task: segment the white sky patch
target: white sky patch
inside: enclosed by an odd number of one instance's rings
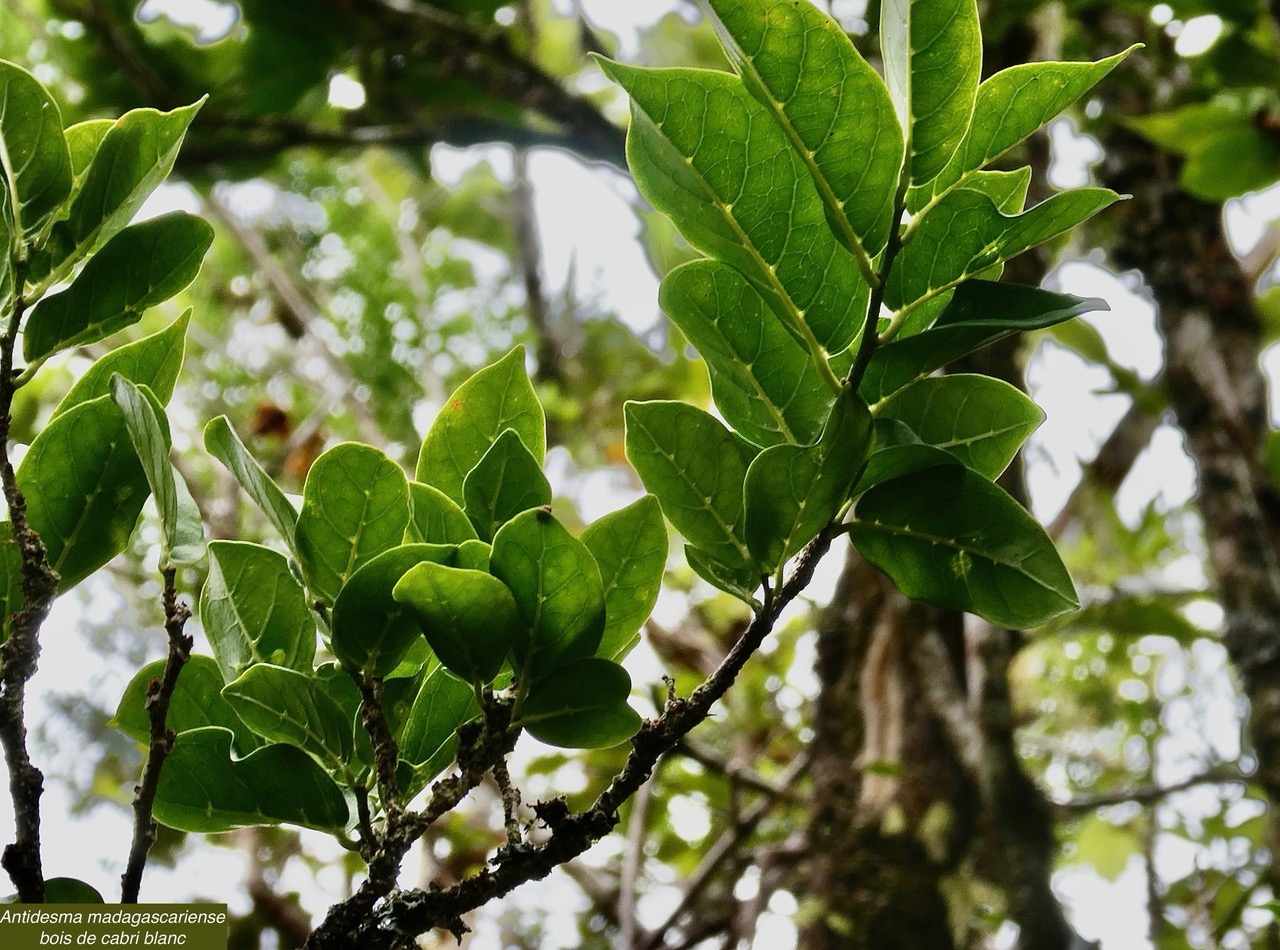
[[[239,7],[233,3],[218,2],[214,0],[145,0],[139,8],[136,15],[141,22],[146,23],[163,16],[171,20],[174,24],[191,30],[197,43],[203,45],[213,43],[227,36],[239,20]]]
[[[344,110],[354,110],[362,108],[367,101],[365,88],[360,82],[349,76],[340,73],[333,76],[330,81],[328,93],[328,103],[333,107]]]
[[[1210,14],[1191,18],[1184,23],[1175,43],[1175,50],[1180,56],[1191,57],[1205,53],[1214,45],[1222,34],[1224,25],[1222,19],[1216,15]]]
[[[1112,360],[1136,373],[1146,382],[1152,379],[1161,371],[1163,360],[1163,340],[1156,325],[1156,309],[1151,300],[1136,288],[1138,275],[1117,275],[1086,260],[1067,261],[1055,270],[1049,283],[1050,289],[1060,289],[1078,296],[1100,298],[1110,303],[1111,310],[1086,313],[1081,319],[1096,329],[1102,337]]]

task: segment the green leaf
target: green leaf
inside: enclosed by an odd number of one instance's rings
[[[812,446],[779,445],[766,449],[750,464],[745,481],[746,539],[755,561],[771,574],[814,539],[822,529],[838,515],[872,449],[872,417],[865,403],[850,389],[845,389],[836,403],[819,440]]]
[[[815,183],[833,227],[845,246],[872,259],[886,245],[892,220],[893,203],[904,154],[903,136],[886,86],[874,69],[862,58],[842,28],[811,4],[772,3],[767,0],[708,0],[730,59],[750,91],[765,105],[802,159]]]
[[[124,550],[150,491],[146,475],[129,439],[123,414],[110,395],[80,403],[56,418],[36,437],[17,470],[17,482],[26,499],[28,519],[44,543],[50,564],[60,575],[59,590],[68,590]]]
[[[465,478],[463,491],[466,513],[482,541],[491,541],[497,529],[523,511],[552,504],[551,488],[538,461],[524,444],[514,429],[506,429]]]
[[[23,604],[22,580],[22,557],[13,533],[12,524],[8,522],[0,522],[0,645],[6,640],[10,632],[12,618]]]
[[[210,727],[180,734],[161,774],[154,810],[156,820],[169,827],[193,833],[217,833],[245,827],[286,823],[327,831],[341,831],[347,823],[350,815],[343,793],[330,777],[304,751],[286,744],[264,746],[240,760],[231,756],[232,735],[228,730]]]
[[[236,749],[246,755],[263,744],[221,694],[224,682],[216,660],[208,656],[193,654],[181,670],[172,695],[166,718],[166,727],[176,733],[212,726],[228,729],[233,735]],[[126,687],[111,723],[139,743],[146,745],[150,742],[150,722],[147,701],[150,684],[163,678],[166,660],[158,660],[145,666],[134,676]]]
[[[115,122],[102,138],[83,180],[71,201],[67,218],[55,223],[43,253],[33,259],[31,279],[58,282],[79,261],[126,227],[149,195],[169,174],[187,129],[203,101],[165,114],[149,109],[134,109]]]
[[[744,507],[743,490],[748,464],[732,434],[715,418],[692,406],[677,402],[626,403],[626,454],[647,488],[660,501],[664,514],[684,537],[717,560],[735,568],[753,563],[743,535]]]
[[[116,373],[140,386],[145,385],[165,404],[171,398],[184,358],[186,333],[190,323],[190,310],[161,331],[114,350],[95,362],[75,384],[54,410],[54,419],[77,404],[110,394],[110,380]]]
[[[885,0],[880,14],[880,38],[888,88],[910,148],[909,165],[912,183],[919,186],[933,179],[946,167],[970,128],[981,73],[982,39],[976,0]]]
[[[158,409],[149,389],[141,388],[116,373],[111,382],[114,399],[124,415],[127,433],[144,471],[159,513],[162,532],[161,565],[166,566],[195,564],[204,558],[205,536],[201,516],[181,475],[174,472],[167,438],[168,422],[162,423],[163,409]]]
[[[254,459],[235,432],[228,418],[224,414],[212,420],[204,429],[205,448],[229,470],[237,482],[267,517],[290,549],[294,549],[298,512],[279,487]]]
[[[877,448],[869,458],[867,464],[849,496],[856,498],[874,486],[921,470],[937,466],[958,466],[962,464],[958,458],[947,451],[915,441],[882,446],[881,426],[878,421],[875,427]],[[914,433],[909,433],[909,438],[914,439]]]
[[[393,671],[422,634],[411,611],[393,597],[393,590],[404,575],[421,562],[445,563],[455,552],[452,546],[428,544],[410,544],[394,548],[375,557],[359,568],[341,590],[335,602],[332,617],[332,651],[346,667],[372,677],[385,677]]]
[[[949,304],[931,327],[913,336],[898,339],[877,348],[859,389],[863,398],[872,405],[903,387],[966,354],[1015,333],[1049,327],[1090,311],[1105,311],[1110,309],[1106,302],[1097,298],[1080,298],[1021,285],[970,280],[957,287]]]
[[[572,535],[546,510],[536,509],[523,513],[502,527],[495,537],[490,562],[491,573],[506,584],[514,596],[522,625],[513,648],[517,679],[523,686],[571,661],[593,656],[601,641],[605,623],[605,599],[599,568],[587,547]]]
[[[72,174],[76,185],[80,184],[107,133],[115,124],[114,120],[107,119],[83,121],[65,129],[65,137],[70,157]]]
[[[45,880],[45,903],[52,904],[103,904],[104,900],[100,892],[95,888],[87,883],[80,880],[68,877],[58,877]]]
[[[759,445],[811,442],[817,435],[834,399],[807,350],[786,331],[756,289],[737,270],[718,262],[704,260],[688,263],[669,274],[661,284],[660,305],[707,363],[716,404],[731,427]]]
[[[56,102],[31,74],[12,63],[0,61],[0,166],[14,196],[13,218],[17,232],[25,240],[32,240],[59,210],[71,191],[72,183],[71,159],[62,129],[62,118]]]
[[[993,199],[1000,213],[1012,216],[1023,212],[1032,176],[1032,171],[1029,165],[1012,171],[982,171],[974,172],[965,179],[965,188],[983,192]]]
[[[328,695],[317,678],[285,667],[259,664],[251,667],[241,676],[223,688],[222,695],[243,721],[256,733],[271,742],[282,742],[299,748],[308,753],[331,773],[348,776],[354,756],[354,735],[351,721]]]
[[[1078,607],[1072,582],[1049,538],[1037,522],[1000,488],[971,470],[936,467],[887,482],[868,491],[858,503],[850,537],[862,556],[889,576],[905,596],[944,607],[970,611],[1000,625],[1015,629],[1030,628]]]
[[[710,555],[686,543],[685,550],[686,561],[694,572],[713,586],[734,596],[753,607],[758,606],[753,594],[761,584],[761,571],[747,565],[731,567],[720,562]]]
[[[67,289],[42,300],[33,310],[23,334],[23,353],[28,362],[41,360],[61,350],[95,342],[139,321],[145,311],[177,294],[194,280],[213,238],[213,228],[201,219],[180,211],[128,227],[112,238],[88,263]]]
[[[410,489],[413,519],[409,527],[410,540],[434,544],[461,544],[470,540],[477,540],[475,529],[465,512],[456,502],[434,487],[415,481],[410,481]]]
[[[1274,133],[1259,128],[1250,120],[1244,120],[1237,128],[1225,133],[1191,155],[1183,165],[1180,181],[1186,190],[1204,199],[1217,202],[1265,188],[1280,180],[1280,143]]]
[[[507,428],[514,429],[540,466],[545,456],[546,429],[544,413],[525,371],[523,347],[516,347],[499,361],[475,374],[450,397],[436,418],[423,443],[417,465],[416,480],[431,485],[460,505],[464,502],[463,488],[466,476]]]
[[[954,455],[970,468],[993,481],[1007,468],[1025,440],[1044,421],[1044,413],[1026,395],[1004,381],[975,374],[955,374],[922,379],[900,391],[883,403],[878,412],[878,419],[896,420],[906,425],[921,442],[944,449]]]
[[[652,495],[646,495],[634,503],[599,519],[584,530],[580,539],[597,562],[603,585],[606,609],[606,623],[596,655],[619,663],[639,641],[639,630],[652,611],[660,591],[668,552],[668,538],[659,503]]]
[[[1120,53],[1097,62],[1039,62],[1016,65],[997,72],[978,87],[973,122],[956,154],[932,185],[932,193],[936,195],[1000,156],[1049,122],[1092,88],[1141,44],[1137,44]]]
[[[637,732],[642,718],[626,703],[631,689],[631,678],[621,666],[601,658],[587,658],[563,667],[534,686],[527,697],[517,721],[530,735],[548,744],[568,748],[608,748],[624,742]]]
[[[396,601],[411,608],[423,635],[443,664],[458,677],[472,684],[488,684],[496,676],[518,636],[521,620],[513,594],[502,581],[487,573],[424,562],[408,571],[395,586],[394,595]]]
[[[297,522],[295,538],[298,558],[308,585],[316,595],[332,605],[341,588],[359,567],[384,551],[400,545],[410,520],[409,483],[402,469],[374,447],[356,443],[343,443],[323,453],[311,467],[304,486],[303,506]]]
[[[260,545],[234,541],[214,541],[209,544],[209,573],[200,600],[200,621],[227,682],[237,678],[253,664],[266,663],[311,672],[316,646],[316,627],[303,590],[291,572],[285,556]]]
[[[415,783],[418,790],[446,768],[456,754],[456,728],[481,713],[472,687],[449,674],[442,665],[436,664],[426,675],[409,713],[399,743],[400,757],[415,767]]]
[[[467,569],[487,571],[491,556],[492,548],[490,544],[473,539],[464,542],[458,546],[451,566]]]
[[[932,208],[914,220],[886,288],[886,304],[896,312],[915,306],[992,266],[1016,256],[1068,231],[1118,200],[1119,196],[1106,188],[1086,188],[1058,194],[1016,216],[1003,215],[990,195],[968,188],[956,188],[938,201]]]
[[[869,294],[850,253],[835,238],[810,173],[767,108],[752,96],[738,77],[714,72],[684,69],[641,69],[599,60],[605,72],[632,97],[632,120],[627,141],[627,155],[640,192],[653,206],[671,218],[692,246],[738,269],[759,291],[790,332],[818,359],[820,347],[834,353],[846,348],[858,334]]]

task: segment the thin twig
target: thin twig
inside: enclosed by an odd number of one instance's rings
[[[1247,782],[1248,778],[1234,765],[1213,768],[1178,782],[1167,785],[1154,784],[1106,792],[1083,794],[1055,806],[1061,812],[1068,814],[1078,814],[1112,806],[1129,803],[1150,804],[1175,794],[1205,785],[1233,784]]]
[[[194,639],[183,631],[191,613],[187,605],[178,601],[175,583],[177,569],[170,566],[163,569],[164,587],[163,597],[164,623],[169,643],[168,653],[161,680],[152,679],[148,688],[146,702],[150,724],[150,738],[148,755],[140,784],[136,787],[133,804],[134,816],[134,831],[126,869],[122,877],[121,904],[137,903],[142,877],[150,847],[155,841],[157,832],[153,809],[164,762],[173,749],[177,735],[167,727],[167,714],[180,673],[190,657]]]
[[[500,792],[503,806],[505,832],[509,848],[521,846],[523,840],[520,828],[519,813],[521,802],[520,791],[512,782],[505,759],[493,764],[492,774]]]

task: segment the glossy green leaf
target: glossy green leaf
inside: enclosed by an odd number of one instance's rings
[[[422,563],[408,571],[394,587],[394,600],[411,608],[425,638],[444,665],[461,679],[474,684],[487,684],[496,676],[517,638],[521,622],[515,598],[503,582],[490,574],[431,563]]]
[[[113,237],[88,262],[68,288],[41,301],[32,312],[23,334],[23,354],[30,363],[62,350],[95,342],[139,321],[145,311],[177,294],[194,280],[213,238],[213,228],[201,219],[180,211],[130,226]]]
[[[472,570],[487,571],[493,547],[488,543],[473,539],[462,543],[457,547],[451,566]]]
[[[121,117],[103,136],[80,185],[71,201],[67,217],[54,225],[44,252],[33,259],[31,279],[56,281],[67,274],[76,263],[126,227],[149,195],[169,174],[184,136],[201,102],[166,113],[145,109],[134,110]]]
[[[895,311],[916,305],[998,263],[1014,257],[1068,231],[1120,198],[1108,189],[1088,188],[1060,193],[1016,216],[1003,215],[990,195],[964,187],[953,190],[915,221],[886,288],[886,304]]]
[[[684,403],[659,401],[643,403],[629,402],[626,406],[626,454],[650,493],[657,497],[667,518],[684,537],[720,562],[736,567],[753,562],[743,534],[744,505],[743,489],[748,463],[731,433],[711,415]]]
[[[640,192],[654,207],[670,217],[692,245],[738,269],[751,281],[795,338],[835,353],[847,347],[859,332],[869,293],[850,252],[837,241],[826,219],[823,203],[801,158],[765,106],[755,99],[736,75],[685,69],[642,69],[601,60],[601,66],[632,98],[632,120],[627,141],[628,158]]]
[[[205,551],[205,535],[201,516],[181,474],[175,473],[170,456],[167,423],[162,423],[163,410],[158,410],[149,392],[116,373],[111,382],[113,397],[123,413],[129,439],[141,463],[157,507],[160,519],[162,540],[161,566],[196,564],[203,559]]]
[[[519,515],[500,529],[494,540],[490,563],[491,573],[506,584],[514,596],[521,623],[512,652],[518,681],[524,685],[574,660],[593,656],[599,645],[605,624],[605,597],[599,569],[588,547],[571,535],[547,510],[535,509]]]
[[[981,73],[982,39],[976,0],[884,0],[880,15],[880,35],[887,85],[910,148],[911,182],[917,186],[935,179],[952,158],[970,128]]]
[[[1020,285],[971,280],[957,287],[949,304],[931,327],[913,336],[898,339],[878,347],[858,390],[864,399],[873,403],[966,354],[1015,333],[1049,327],[1086,312],[1110,310],[1109,305],[1099,298],[1080,298]]]
[[[963,465],[957,457],[942,449],[916,441],[906,441],[898,444],[883,445],[881,439],[882,427],[878,422],[875,428],[877,434],[876,449],[871,455],[850,496],[856,498],[874,486],[921,470],[938,466],[958,466]],[[908,438],[914,440],[914,433],[910,433]]]
[[[604,659],[590,658],[571,663],[533,686],[517,720],[531,736],[549,744],[569,748],[607,748],[624,742],[637,732],[642,718],[626,703],[631,689],[631,679],[622,667]]]
[[[372,744],[364,725],[361,711],[362,699],[359,688],[349,673],[336,663],[330,662],[322,664],[315,669],[314,676],[321,689],[339,708],[354,738],[354,761],[351,767],[372,770],[375,760]],[[388,693],[386,688],[389,682],[414,682],[402,680],[384,682],[383,705],[390,726],[392,712],[387,703]]]
[[[819,440],[811,446],[778,445],[764,450],[749,466],[745,483],[746,520],[745,525],[746,540],[757,563],[771,573],[804,548],[839,513],[872,449],[872,417],[865,403],[849,388],[838,398]]]
[[[434,487],[415,481],[410,481],[410,488],[413,517],[409,527],[408,540],[434,544],[458,544],[477,539],[476,530],[461,507],[452,499]]]
[[[212,420],[204,429],[205,448],[230,471],[236,481],[255,503],[290,547],[294,548],[298,512],[283,492],[252,456],[237,435],[226,416],[222,415]]]
[[[166,717],[166,727],[176,733],[212,726],[230,730],[234,737],[235,748],[242,754],[247,754],[263,744],[222,695],[224,681],[217,663],[213,658],[193,653],[180,672]],[[150,722],[147,698],[151,682],[162,678],[167,660],[158,660],[143,667],[129,682],[118,705],[112,724],[143,745],[150,742]]]
[[[180,734],[162,772],[154,808],[155,819],[168,827],[195,833],[217,833],[245,827],[286,823],[328,831],[342,830],[350,818],[344,794],[332,779],[303,750],[284,744],[264,746],[240,760],[231,756],[232,733],[222,728],[201,728]]]
[[[401,758],[415,766],[415,784],[419,789],[446,768],[456,754],[456,729],[462,723],[479,715],[480,710],[472,687],[449,674],[442,665],[436,664],[427,674],[409,712],[399,744]]]
[[[639,630],[652,612],[660,590],[668,551],[668,538],[659,503],[653,495],[647,495],[633,503],[599,519],[584,530],[580,539],[597,562],[603,585],[606,609],[606,623],[596,655],[619,663],[639,641]]]
[[[70,156],[72,174],[76,184],[80,184],[107,133],[116,124],[112,119],[99,119],[82,122],[66,128],[65,137]]]
[[[209,573],[200,599],[200,620],[227,682],[237,678],[253,664],[266,663],[311,672],[316,648],[316,628],[304,591],[293,575],[284,556],[261,545],[221,540],[209,543]]]
[[[551,488],[538,462],[513,429],[506,429],[465,478],[463,491],[466,513],[481,540],[491,541],[497,529],[523,511],[552,504]]]
[[[12,211],[15,227],[24,240],[31,240],[59,210],[71,191],[72,183],[71,159],[62,127],[62,118],[57,104],[40,83],[27,71],[9,62],[0,61],[0,166],[15,198]]]
[[[12,524],[8,522],[0,522],[0,645],[6,640],[10,632],[12,617],[23,605],[22,578],[22,556],[13,535]]]
[[[1023,212],[1033,173],[1029,165],[1012,171],[977,171],[966,177],[964,187],[985,193],[993,200],[1001,213],[1010,216],[1019,214]]]
[[[762,580],[762,571],[747,565],[732,567],[724,564],[705,552],[686,543],[685,550],[686,560],[692,570],[700,577],[718,589],[730,594],[748,604],[755,606],[754,592],[759,588]]]
[[[349,773],[354,754],[354,735],[352,722],[328,695],[317,678],[289,668],[267,664],[256,664],[222,689],[222,697],[253,731],[270,742],[282,742],[299,748],[308,753],[330,772],[341,775]]]
[[[902,421],[922,442],[949,451],[970,468],[993,481],[1005,470],[1027,438],[1044,421],[1044,413],[1025,394],[1002,380],[974,374],[956,374],[922,379],[898,392],[881,406],[878,415],[880,419]]]
[[[410,544],[394,548],[375,557],[358,569],[342,589],[335,602],[331,621],[333,654],[348,668],[361,671],[366,676],[385,677],[393,671],[421,635],[417,620],[404,605],[393,598],[392,592],[403,576],[412,568],[423,562],[445,563],[454,553],[452,545]]]
[[[26,498],[28,519],[44,543],[50,564],[60,575],[59,590],[68,590],[124,550],[149,493],[148,479],[129,439],[123,414],[110,395],[80,403],[56,418],[36,438],[17,469],[17,481]]]
[[[341,588],[359,567],[386,550],[400,545],[411,518],[408,481],[402,469],[374,447],[356,443],[343,443],[323,453],[311,467],[304,486],[303,506],[298,519],[295,536],[296,550],[307,584],[316,595],[332,605]]]
[[[932,193],[938,194],[1001,155],[1046,124],[1092,88],[1138,47],[1134,46],[1123,52],[1096,62],[1042,62],[1019,64],[995,73],[978,87],[974,113],[975,118],[959,149],[933,184]]]
[[[186,334],[190,321],[190,310],[161,331],[114,350],[95,362],[73,386],[52,413],[55,418],[74,406],[110,393],[110,379],[117,374],[138,385],[145,385],[165,404],[171,397],[184,359]]]
[[[1078,607],[1072,582],[1049,538],[1036,521],[1003,490],[968,468],[934,467],[880,485],[865,493],[859,502],[849,536],[861,554],[890,577],[905,596],[944,607],[970,611],[1000,625],[1015,629],[1030,628]]]
[[[524,347],[516,347],[499,361],[475,374],[448,399],[433,423],[423,443],[417,465],[415,480],[433,486],[460,505],[464,502],[463,486],[466,477],[506,428],[514,429],[540,466],[545,456],[546,429],[544,413],[526,373]]]
[[[766,106],[806,166],[822,198],[835,231],[845,245],[872,259],[887,243],[904,149],[903,136],[886,86],[874,69],[862,58],[842,28],[810,3],[773,3],[768,0],[709,0],[708,4],[716,18],[730,59],[751,92]]]
[[[834,399],[807,350],[786,331],[756,289],[736,270],[718,262],[703,260],[684,265],[668,275],[661,285],[660,305],[707,362],[716,404],[731,427],[759,445],[813,442]]]

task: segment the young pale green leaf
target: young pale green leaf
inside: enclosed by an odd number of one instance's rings
[[[652,611],[660,591],[668,550],[668,538],[659,503],[653,495],[647,495],[630,505],[603,517],[584,529],[581,539],[598,565],[604,589],[606,612],[606,623],[596,655],[619,663],[639,641],[639,630]]]
[[[424,636],[445,667],[470,684],[488,684],[496,676],[517,638],[521,622],[515,598],[503,582],[490,574],[431,563],[422,563],[407,572],[394,587],[395,600],[411,609]]]
[[[409,544],[394,548],[375,557],[358,569],[343,587],[334,604],[331,625],[331,647],[335,656],[348,668],[372,677],[387,677],[422,635],[414,615],[391,594],[407,571],[424,562],[446,563],[455,552],[452,546],[428,544]]]
[[[22,557],[13,533],[12,524],[8,522],[0,522],[0,645],[7,639],[10,632],[12,617],[23,605],[22,579]]]
[[[686,544],[684,549],[687,563],[696,574],[713,586],[733,596],[754,607],[759,606],[753,594],[759,588],[762,578],[762,571],[748,565],[733,567],[724,564],[705,552],[698,549],[690,544]]]
[[[30,362],[43,359],[60,350],[95,342],[139,321],[146,310],[170,298],[192,282],[213,239],[213,228],[201,219],[183,212],[175,212],[129,227],[114,236],[87,264],[67,289],[42,300],[32,312],[23,334],[23,356]]]
[[[523,347],[516,347],[499,361],[475,374],[450,397],[436,418],[423,443],[417,465],[416,480],[434,487],[460,505],[464,503],[464,480],[506,428],[514,429],[540,466],[545,456],[546,429],[544,413],[526,373]]]
[[[79,404],[111,393],[110,380],[117,374],[140,386],[145,385],[165,404],[171,397],[184,359],[186,332],[190,324],[190,310],[171,325],[156,333],[114,350],[94,363],[75,384],[54,410],[53,418]]]
[[[312,592],[331,605],[344,584],[359,567],[384,551],[400,545],[411,518],[408,481],[402,469],[374,447],[356,443],[342,443],[325,452],[311,467],[304,486],[303,505],[296,525],[295,544],[303,574]]]
[[[158,409],[148,388],[138,386],[116,373],[111,380],[113,397],[124,415],[126,431],[145,472],[160,518],[162,539],[161,564],[165,566],[196,564],[204,557],[205,539],[202,519],[182,476],[175,473],[170,457],[167,420],[162,423],[163,409]]]
[[[1003,215],[990,195],[968,188],[957,188],[940,199],[938,203],[915,220],[886,288],[886,305],[896,312],[917,305],[998,263],[1014,257],[1068,231],[1118,200],[1119,196],[1107,189],[1089,188],[1060,193],[1016,216]]]
[[[922,442],[949,451],[964,464],[988,479],[995,480],[1008,466],[1026,439],[1044,421],[1044,413],[1026,395],[1004,381],[976,374],[956,374],[922,379],[900,391],[883,403],[878,412],[878,419],[900,421]]]
[[[1016,65],[998,72],[983,82],[978,88],[973,122],[960,147],[929,190],[933,194],[939,194],[1015,146],[1059,114],[1092,88],[1139,46],[1133,46],[1123,52],[1097,62],[1041,62]]]
[[[551,486],[542,471],[541,467],[514,429],[506,429],[465,478],[463,490],[466,513],[481,540],[491,541],[497,529],[523,511],[552,504]]]
[[[192,730],[179,735],[162,771],[154,807],[154,816],[159,823],[183,831],[208,834],[229,831],[237,828],[285,823],[331,832],[343,830],[349,819],[348,805],[339,786],[303,750],[284,744],[264,746],[242,759],[232,758],[230,731],[212,727]]]
[[[236,434],[228,418],[224,414],[212,420],[204,429],[205,448],[229,470],[237,482],[265,515],[290,548],[294,549],[298,512],[282,491],[252,456]]]
[[[82,259],[128,225],[147,197],[169,174],[188,127],[203,102],[165,113],[149,109],[133,110],[115,122],[102,138],[80,185],[71,201],[67,217],[54,225],[44,250],[33,259],[31,279],[54,283],[61,279]]]
[[[264,744],[222,696],[223,679],[217,663],[213,658],[194,653],[181,670],[172,695],[166,718],[166,727],[176,733],[212,726],[224,728],[233,732],[235,749],[246,755]],[[150,716],[148,696],[152,682],[162,679],[166,661],[158,660],[145,666],[134,676],[126,687],[111,723],[141,744],[146,745],[150,742]]]
[[[435,544],[462,544],[467,541],[478,540],[474,527],[464,511],[455,501],[434,487],[415,481],[410,481],[410,490],[413,515],[406,540]]]
[[[650,493],[657,497],[667,518],[685,538],[717,560],[735,569],[753,563],[743,535],[744,504],[743,489],[748,463],[733,436],[718,420],[701,410],[680,402],[626,403],[626,454]]]
[[[728,55],[750,91],[767,107],[806,166],[817,187],[835,232],[845,245],[864,257],[870,273],[870,262],[887,243],[904,150],[903,136],[886,86],[874,69],[862,58],[842,28],[810,3],[773,3],[768,0],[708,0]]]
[[[872,417],[867,406],[850,387],[839,396],[819,440],[811,446],[778,445],[764,450],[749,466],[745,482],[746,540],[757,563],[771,573],[804,548],[839,513],[872,449]]]
[[[1010,216],[1021,214],[1024,210],[1032,175],[1030,165],[1011,171],[977,171],[968,176],[965,181],[966,188],[982,192],[992,198],[1001,213]]]
[[[256,664],[222,689],[222,696],[242,720],[256,733],[270,742],[282,742],[302,749],[333,774],[349,775],[354,753],[353,723],[326,692],[318,679],[289,668],[267,664]]]
[[[878,347],[859,388],[860,395],[869,403],[874,404],[912,382],[966,354],[1015,333],[1050,327],[1087,312],[1109,310],[1109,304],[1098,298],[1079,298],[1021,285],[972,280],[960,284],[947,307],[930,327],[913,336],[898,339]]]
[[[566,665],[533,686],[516,721],[532,736],[551,745],[568,748],[608,748],[624,742],[637,732],[642,718],[626,703],[631,689],[631,678],[620,665],[600,658],[588,658]]]
[[[490,562],[491,573],[506,584],[514,596],[521,623],[512,651],[518,682],[524,686],[574,660],[593,656],[598,649],[605,624],[605,600],[600,571],[588,547],[571,535],[547,510],[536,509],[523,513],[502,527],[495,537]]]
[[[209,573],[200,599],[200,619],[226,681],[234,680],[254,664],[265,663],[311,672],[316,648],[316,627],[303,590],[290,571],[286,557],[261,545],[232,541],[214,541],[209,544]]]
[[[491,544],[473,539],[461,543],[457,548],[451,566],[467,569],[487,572],[492,550]]]
[[[1003,490],[968,468],[934,467],[880,485],[867,492],[858,503],[850,536],[861,555],[889,576],[905,596],[944,607],[970,611],[994,623],[1014,629],[1030,628],[1078,607],[1072,582],[1052,543],[1038,523]]]
[[[443,665],[437,664],[426,673],[407,718],[399,743],[400,758],[415,767],[414,794],[449,765],[456,754],[456,731],[459,725],[479,715],[480,711],[473,688],[447,672]]]
[[[667,275],[661,285],[660,305],[707,362],[716,404],[732,427],[757,444],[808,443],[816,439],[834,398],[806,349],[784,328],[756,289],[735,269],[715,261],[701,260],[684,265]]]
[[[917,186],[933,180],[947,165],[968,132],[973,116],[981,72],[982,38],[976,0],[885,0],[880,12],[880,38],[888,89],[909,145],[911,181]]]
[[[69,152],[73,179],[76,186],[80,185],[106,135],[115,124],[113,119],[99,119],[82,122],[68,127],[65,131],[65,137]]]
[[[32,240],[59,210],[71,191],[72,183],[71,159],[62,128],[62,118],[56,102],[31,74],[12,63],[0,61],[0,168],[14,196],[13,217],[16,229],[23,240]]]
[[[838,242],[827,221],[823,203],[805,165],[768,109],[752,96],[738,77],[716,72],[684,69],[641,69],[601,60],[601,68],[632,97],[632,120],[627,141],[628,158],[640,192],[656,208],[671,218],[692,246],[737,268],[755,285],[790,332],[818,358],[821,347],[832,353],[845,349],[858,334],[869,294],[850,252]]]
[[[129,438],[123,414],[110,395],[80,403],[56,418],[37,436],[17,469],[17,482],[26,499],[28,519],[44,543],[50,564],[60,575],[59,590],[68,590],[124,550],[150,491],[147,477]]]

